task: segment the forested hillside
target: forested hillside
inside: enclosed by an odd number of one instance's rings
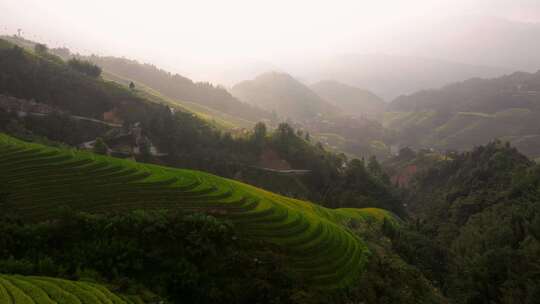
[[[177,74],[172,74],[149,64],[144,64],[131,60],[122,58],[90,56],[86,59],[96,64],[105,70],[114,74],[148,86],[175,100],[191,102],[205,106],[209,108],[242,118],[250,121],[254,123],[264,119],[271,119],[271,114],[263,109],[249,105],[236,99],[223,87],[215,86],[210,83],[204,82],[194,82],[187,78]]]
[[[415,234],[405,234],[398,237],[403,240],[396,250],[409,256],[406,260],[416,265],[456,303],[535,303],[540,289],[538,271],[540,252],[540,211],[538,201],[540,194],[540,168],[508,144],[497,141],[468,152],[452,155],[425,167],[417,173],[406,192],[408,209],[415,219],[410,225]],[[426,241],[419,241],[415,235],[423,235]]]
[[[540,114],[540,73],[516,73],[499,78],[491,79],[471,79],[463,82],[452,84],[436,90],[428,90],[405,96],[399,97],[391,103],[385,118],[385,127],[399,131],[398,141],[403,145],[418,147],[461,150],[468,149],[480,144],[484,144],[496,138],[509,141],[521,151],[527,155],[534,158],[540,156],[540,126],[537,121]]]

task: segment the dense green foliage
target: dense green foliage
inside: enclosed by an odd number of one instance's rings
[[[102,71],[100,67],[95,65],[88,61],[81,60],[74,58],[75,59],[71,59],[67,62],[69,66],[73,69],[86,75],[92,77],[98,77],[100,76]]]
[[[7,273],[41,275],[108,282],[118,291],[125,294],[147,294],[144,289],[150,289],[175,303],[241,303],[268,302],[281,299],[285,303],[289,302],[294,293],[303,289],[301,281],[292,281],[293,275],[288,273],[278,252],[262,243],[243,240],[236,234],[230,224],[202,214],[191,215],[172,212],[149,212],[138,211],[119,215],[95,215],[65,212],[57,221],[34,224],[4,218],[1,222],[0,243],[3,249],[0,255],[0,272]]]
[[[406,242],[396,242],[399,246],[398,251],[425,272],[455,303],[537,303],[540,283],[538,268],[540,264],[540,206],[538,202],[540,195],[540,168],[507,144],[494,142],[469,152],[453,155],[453,159],[439,162],[418,174],[409,191],[407,203],[417,219],[409,233],[395,236]]]
[[[155,293],[174,303],[348,303],[356,301],[373,304],[380,303],[443,303],[421,273],[405,263],[388,248],[388,239],[380,233],[380,220],[351,222],[349,227],[369,240],[373,253],[366,269],[346,293],[335,293],[311,288],[305,281],[290,269],[282,251],[265,243],[245,239],[234,230],[230,222],[225,222],[204,214],[188,214],[180,212],[142,211],[104,215],[71,212],[66,210],[56,220],[38,223],[29,223],[13,218],[0,217],[0,273],[8,273],[62,277],[108,283],[116,293],[135,295],[151,303],[156,300]]]

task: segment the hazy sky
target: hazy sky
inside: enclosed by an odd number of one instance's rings
[[[74,0],[0,0],[0,32],[13,34],[21,27],[25,37],[45,42],[51,46],[65,45],[80,52],[116,55],[123,55],[159,65],[189,75],[198,67],[253,61],[264,61],[276,63],[332,54],[384,50],[386,43],[398,37],[401,32],[428,27],[435,21],[455,16],[470,15],[495,16],[519,21],[540,22],[540,0],[532,0],[351,0],[316,1],[312,0],[274,0],[268,1],[246,0],[141,1],[105,0],[80,1]]]

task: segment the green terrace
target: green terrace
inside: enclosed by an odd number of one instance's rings
[[[67,304],[140,304],[144,303],[138,296],[131,296],[119,295],[112,292],[104,286],[89,282],[72,281],[48,277],[9,275],[0,275],[0,303],[5,304],[54,304],[58,303]]]
[[[349,228],[352,222],[370,221],[379,222],[386,217],[394,222],[394,216],[385,211],[371,208],[363,209],[328,209],[308,202],[285,197],[245,184],[198,171],[177,169],[112,158],[75,150],[54,148],[21,141],[0,133],[0,193],[4,199],[0,204],[0,214],[12,214],[29,221],[41,221],[51,219],[65,208],[77,211],[99,213],[128,211],[138,209],[184,210],[188,212],[204,212],[230,221],[242,236],[276,245],[285,252],[292,269],[313,286],[323,289],[345,288],[362,270],[369,256],[369,252],[363,240]]]

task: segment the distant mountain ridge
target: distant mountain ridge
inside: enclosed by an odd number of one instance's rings
[[[339,112],[338,108],[320,97],[308,87],[292,77],[288,74],[276,72],[270,72],[259,75],[254,79],[241,82],[235,85],[231,90],[232,94],[244,101],[270,111],[275,111],[278,115],[302,121],[306,119],[310,119],[322,114],[333,114]]]
[[[517,72],[497,78],[487,79],[475,78],[450,84],[438,89],[433,89],[420,91],[413,94],[401,96],[394,100],[389,106],[389,110],[435,110],[455,112],[458,111],[478,111],[490,113],[510,108],[516,108],[539,109],[540,105],[537,101],[540,95],[540,71],[535,73]]]
[[[443,149],[469,149],[480,144],[484,144],[496,138],[509,141],[521,151],[531,157],[540,157],[540,125],[538,121],[540,114],[540,71],[535,73],[518,72],[494,79],[471,79],[461,82],[448,85],[440,89],[425,90],[409,95],[399,97],[389,105],[388,111],[385,115],[385,126],[400,132],[399,140],[401,144],[422,147],[431,147]]]
[[[403,94],[409,94],[423,89],[436,88],[453,82],[476,77],[496,77],[513,71],[511,69],[467,64],[425,57],[418,57],[377,53],[375,54],[348,54],[320,61],[315,64],[297,65],[289,68],[290,72],[307,82],[315,82],[327,79],[332,79],[350,85],[367,89],[388,101],[393,99]]]
[[[321,97],[344,111],[350,115],[358,116],[362,116],[379,120],[382,116],[386,105],[383,100],[372,92],[331,80],[324,80],[311,85],[310,88]]]

